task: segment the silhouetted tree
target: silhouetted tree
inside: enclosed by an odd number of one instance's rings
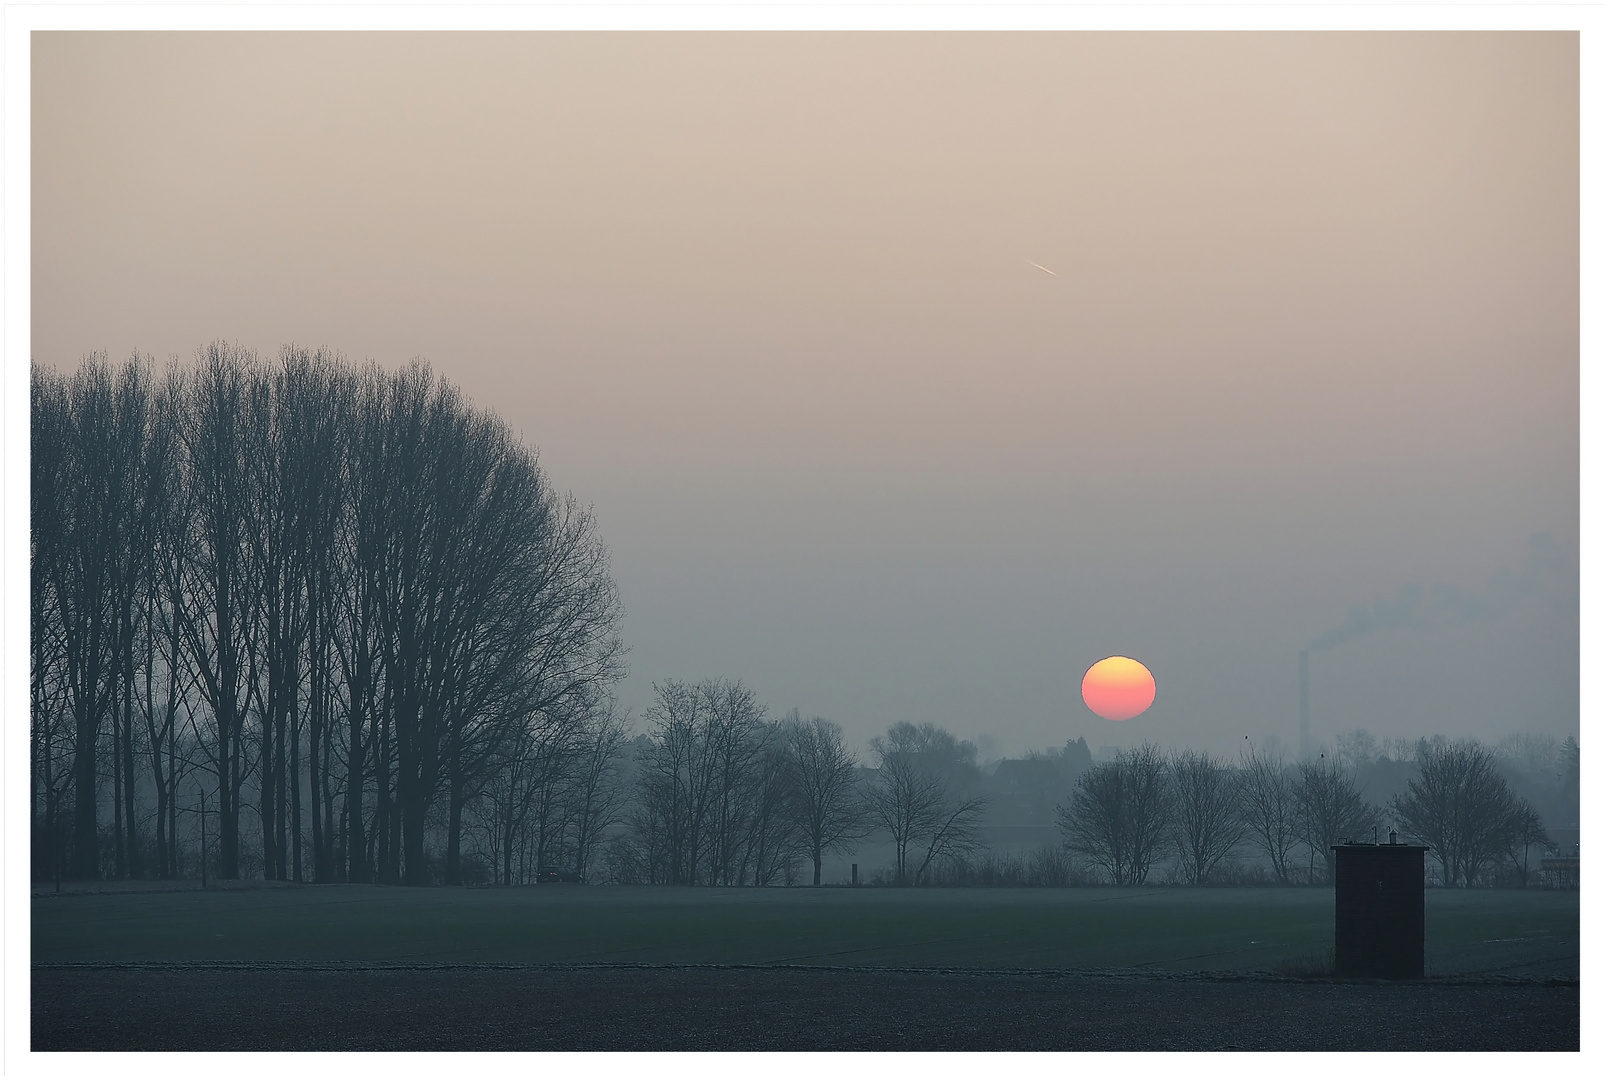
[[[1341,762],[1355,772],[1365,768],[1374,763],[1381,754],[1381,749],[1378,741],[1372,733],[1362,727],[1348,732],[1344,732],[1337,736],[1336,745],[1337,756]]]
[[[789,750],[780,722],[765,722],[759,736],[759,753],[752,766],[752,781],[743,788],[742,841],[737,867],[744,880],[757,887],[774,884],[779,878],[792,885],[794,870],[808,843],[790,804],[793,794]]]
[[[1056,809],[1065,847],[1105,870],[1117,885],[1137,885],[1145,883],[1160,844],[1169,832],[1174,799],[1167,779],[1167,760],[1159,748],[1148,742],[1137,748],[1120,751],[1115,761],[1097,763],[1081,775],[1068,802]]]
[[[1271,755],[1247,752],[1243,763],[1240,796],[1240,811],[1248,835],[1268,859],[1277,880],[1283,885],[1290,881],[1289,856],[1300,840],[1300,819],[1294,786],[1283,761]]]
[[[813,868],[813,884],[820,886],[823,854],[843,849],[865,834],[867,811],[856,784],[857,764],[854,754],[844,745],[842,727],[820,717],[802,720],[795,709],[785,720],[783,733],[787,750],[789,811],[803,837]]]
[[[623,753],[628,741],[628,729],[622,718],[616,714],[613,700],[595,702],[587,714],[587,723],[581,732],[575,768],[568,792],[568,814],[573,840],[575,874],[585,881],[596,850],[605,832],[619,820],[626,804],[628,793],[625,781]]]
[[[764,721],[764,708],[740,682],[708,679],[698,687],[703,700],[704,725],[700,734],[699,768],[707,776],[702,785],[706,795],[702,846],[707,858],[706,880],[715,885],[740,884],[747,878],[748,856],[753,849],[756,828],[780,816],[775,786],[779,770],[765,761],[775,733]]]
[[[54,548],[48,563],[54,573],[51,612],[61,641],[65,695],[74,720],[73,783],[75,807],[71,874],[77,878],[100,877],[98,818],[101,737],[106,721],[112,720],[112,777],[114,781],[114,871],[126,872],[123,820],[127,812],[126,727],[133,690],[127,662],[133,648],[132,616],[126,609],[132,597],[130,544],[145,417],[140,367],[136,362],[115,374],[102,356],[95,356],[67,382],[64,393],[45,393],[45,408],[66,406],[65,416],[38,418],[64,435],[56,477],[58,500],[54,506],[40,507],[39,531]]]
[[[260,640],[258,567],[252,564],[249,534],[256,507],[250,472],[264,448],[253,441],[249,413],[252,398],[267,391],[253,353],[216,342],[202,350],[199,369],[190,383],[182,437],[188,482],[193,486],[195,544],[188,589],[193,601],[185,606],[183,632],[211,716],[200,746],[215,780],[219,878],[240,877],[240,796],[251,765],[244,755],[247,711],[259,677]]]
[[[1185,876],[1193,884],[1203,884],[1215,868],[1242,840],[1246,830],[1240,806],[1241,775],[1210,755],[1193,751],[1185,751],[1169,757],[1168,769],[1172,790],[1172,833]]]
[[[1529,801],[1516,797],[1513,805],[1510,824],[1508,855],[1521,888],[1529,887],[1530,852],[1533,846],[1539,846],[1545,851],[1555,849],[1539,813]]]
[[[110,787],[109,872],[142,875],[150,821],[157,874],[178,874],[179,780],[197,767],[209,775],[219,877],[256,871],[257,849],[242,849],[239,812],[254,796],[265,876],[303,879],[310,822],[314,880],[426,880],[425,833],[445,789],[449,877],[455,873],[461,809],[512,732],[573,717],[620,670],[619,605],[590,513],[552,491],[532,452],[420,364],[398,373],[355,372],[328,354],[287,347],[272,370],[240,348],[215,342],[159,385],[139,356],[115,372],[97,355],[69,378],[33,369],[32,827],[49,865],[68,849],[76,876],[101,873],[100,814]],[[71,845],[62,844],[61,799],[73,799]],[[552,817],[553,836],[568,827],[562,807]]]
[[[1070,785],[1086,770],[1093,764],[1092,755],[1084,739],[1081,737],[1076,740],[1067,740],[1061,751],[1051,757],[1065,784]]]
[[[31,812],[35,874],[59,877],[67,870],[62,801],[71,790],[75,770],[61,765],[76,737],[79,675],[68,623],[76,614],[70,590],[77,582],[69,570],[71,524],[67,513],[75,469],[71,403],[66,379],[35,364],[31,371],[30,493],[31,505],[30,554],[30,679],[33,759]]]
[[[1314,857],[1323,861],[1326,882],[1334,881],[1335,855],[1331,846],[1342,840],[1357,840],[1370,837],[1378,822],[1378,814],[1362,798],[1351,771],[1321,755],[1319,760],[1300,763],[1294,789],[1299,835]]]
[[[655,700],[645,715],[651,729],[636,766],[635,803],[630,815],[631,849],[618,854],[649,882],[710,885],[769,884],[779,876],[790,878],[801,849],[800,835],[787,811],[789,791],[786,749],[779,725],[765,720],[764,709],[741,682],[712,678],[693,685],[670,681],[655,685]]]
[[[180,783],[189,768],[188,753],[181,754],[179,747],[190,718],[190,665],[185,655],[182,634],[186,599],[185,582],[191,551],[190,510],[181,470],[180,426],[185,388],[181,372],[173,367],[153,399],[145,482],[150,558],[144,593],[143,719],[156,803],[154,825],[159,877],[176,878],[180,873],[178,854],[178,795]],[[180,724],[180,708],[184,708],[186,724]]]
[[[1481,873],[1509,851],[1527,818],[1490,752],[1471,740],[1438,745],[1424,744],[1420,753],[1417,776],[1410,780],[1407,792],[1393,801],[1392,809],[1406,832],[1422,841],[1441,865],[1444,885],[1474,886]]]
[[[988,799],[977,793],[976,749],[934,725],[893,724],[885,736],[875,737],[870,745],[879,762],[877,774],[868,791],[867,802],[871,819],[889,833],[895,847],[895,880],[898,885],[919,884],[924,874],[937,860],[966,854],[978,846],[978,827]]]

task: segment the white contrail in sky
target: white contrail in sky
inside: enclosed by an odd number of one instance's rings
[[[1028,260],[1031,265],[1053,276],[1059,276],[1053,271],[1031,260]]]

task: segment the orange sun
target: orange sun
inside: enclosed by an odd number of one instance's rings
[[[1102,660],[1090,667],[1083,679],[1082,692],[1085,703],[1095,714],[1112,721],[1123,721],[1139,715],[1151,706],[1156,696],[1155,680],[1145,665],[1128,657],[1114,656]]]

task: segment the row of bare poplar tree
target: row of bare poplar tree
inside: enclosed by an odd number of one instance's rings
[[[458,880],[465,836],[480,827],[507,861],[512,829],[527,829],[534,790],[548,793],[541,829],[582,850],[598,836],[599,762],[613,759],[625,737],[604,693],[620,669],[619,602],[590,513],[553,489],[529,447],[422,364],[391,373],[290,346],[270,363],[239,347],[213,343],[190,365],[90,359],[69,375],[35,365],[32,375],[31,514],[32,825],[36,876],[179,876],[181,837],[208,826],[217,876],[421,883],[432,878],[425,833],[445,827],[444,879]],[[260,846],[241,842],[249,828],[260,828]]]

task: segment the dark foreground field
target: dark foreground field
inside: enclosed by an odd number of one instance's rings
[[[1430,982],[1410,985],[1234,978],[862,969],[646,968],[379,969],[206,968],[36,969],[33,978],[33,1050],[501,1050],[1018,1050],[1574,1050],[1579,1048],[1579,990],[1575,984]]]
[[[32,904],[32,1049],[179,1050],[838,1050],[1577,1049],[1579,1045],[1579,895],[1575,893],[1434,891],[1427,896],[1427,980],[1405,985],[1324,978],[1334,902],[1326,890],[1077,889],[1069,890],[716,890],[591,888],[484,890],[319,886],[36,894]]]

